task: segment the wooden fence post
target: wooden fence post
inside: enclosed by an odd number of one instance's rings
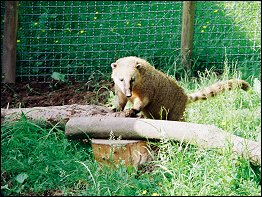
[[[16,48],[17,32],[18,12],[18,1],[6,1],[5,4],[4,28],[3,49],[2,65],[2,69],[4,77],[4,82],[7,83],[15,83],[16,73],[15,75],[16,65]]]
[[[183,5],[182,24],[181,45],[181,61],[182,65],[186,68],[187,72],[189,72],[191,68],[191,63],[193,46],[193,42],[194,24],[195,8],[196,2],[194,1],[183,1]]]

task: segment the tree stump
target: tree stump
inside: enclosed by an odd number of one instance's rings
[[[144,163],[150,159],[150,155],[147,146],[146,141],[140,140],[116,140],[96,139],[92,139],[92,148],[94,155],[95,160],[102,164],[105,164],[111,166],[115,166],[121,164],[128,166],[131,166],[136,167],[140,164]]]

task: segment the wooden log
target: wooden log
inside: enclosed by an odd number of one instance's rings
[[[256,164],[261,165],[261,142],[257,142],[239,137],[226,132],[212,125],[205,125],[192,123],[173,121],[133,118],[111,117],[78,117],[72,118],[66,123],[65,130],[65,135],[71,139],[88,137],[93,138],[109,139],[113,132],[113,137],[124,139],[132,139],[136,140],[141,139],[157,139],[166,138],[195,145],[204,148],[209,148],[222,149],[231,147],[234,152],[249,159]]]
[[[114,140],[96,139],[92,139],[92,148],[94,155],[95,161],[96,159],[99,163],[104,164],[111,166],[116,166],[119,164],[123,164],[127,166],[131,166],[136,167],[140,164],[144,163],[150,159],[150,155],[147,146],[146,142],[141,140]]]
[[[64,124],[72,117],[91,116],[89,117],[96,116],[125,116],[121,113],[115,113],[107,107],[95,105],[80,105],[74,104],[72,105],[56,106],[44,107],[22,108],[5,109],[1,109],[1,122],[4,122],[6,120],[12,120],[10,121],[19,120],[23,112],[25,115],[28,119],[37,121],[41,120],[47,122]]]
[[[4,28],[3,49],[2,69],[4,76],[4,82],[7,83],[15,83],[15,79],[16,75],[15,76],[16,66],[16,47],[17,33],[18,13],[18,1],[6,1],[5,3],[5,7]]]

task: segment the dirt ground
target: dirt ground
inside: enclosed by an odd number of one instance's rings
[[[1,108],[17,108],[21,107],[26,108],[35,107],[56,106],[76,104],[85,104],[106,105],[106,99],[109,95],[111,90],[113,90],[113,82],[103,81],[89,83],[79,82],[74,82],[72,81],[69,83],[53,81],[49,83],[41,83],[31,81],[33,82],[18,82],[15,84],[11,84],[1,83]],[[28,193],[24,195],[28,196],[62,196],[63,192],[60,190],[49,190],[42,193]],[[152,171],[152,167],[145,165],[146,166],[140,165],[138,172],[138,176],[143,173]]]
[[[100,81],[94,84],[81,82],[77,82],[71,81],[66,83],[58,81],[53,81],[49,83],[42,83],[31,81],[33,82],[18,82],[14,84],[1,83],[1,108],[36,107],[54,106],[76,104],[89,104],[104,105],[106,101],[106,97],[108,96],[113,85],[112,82]]]

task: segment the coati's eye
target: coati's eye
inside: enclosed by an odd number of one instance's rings
[[[134,82],[135,81],[135,77],[132,77],[131,80],[131,82]]]
[[[125,80],[122,78],[119,79],[121,82]]]

